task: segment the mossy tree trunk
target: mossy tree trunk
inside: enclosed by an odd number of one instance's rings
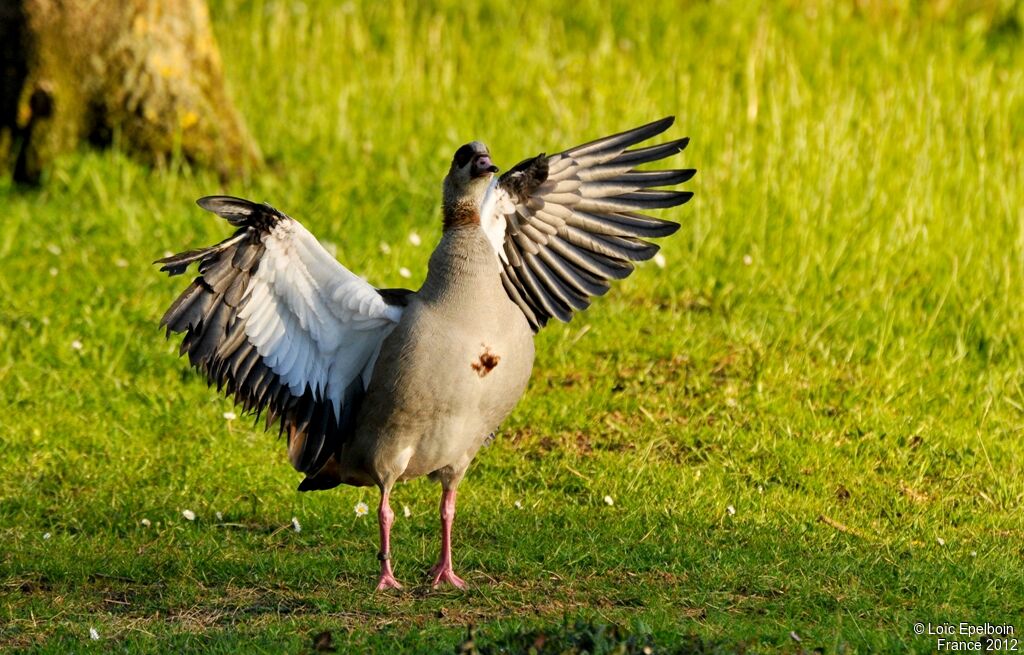
[[[219,52],[214,39],[205,0],[7,0],[0,3],[0,162],[19,183],[37,183],[47,162],[85,141],[103,147],[116,139],[120,147],[148,161],[159,164],[178,151],[186,160],[213,168],[226,178],[261,162],[261,155],[226,92]]]

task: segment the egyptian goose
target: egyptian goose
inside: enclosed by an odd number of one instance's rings
[[[379,487],[380,575],[376,589],[401,588],[391,568],[390,531],[394,518],[389,501],[394,483],[426,475],[442,484],[440,557],[430,573],[431,583],[466,586],[452,568],[451,535],[458,485],[478,450],[518,402],[528,384],[534,357],[533,335],[552,318],[566,321],[634,269],[631,262],[652,258],[659,247],[641,239],[671,235],[680,225],[637,212],[685,204],[692,192],[650,189],[689,181],[695,170],[635,171],[635,167],[674,155],[686,147],[688,138],[635,149],[628,149],[666,130],[675,120],[670,117],[561,152],[526,159],[498,178],[487,147],[477,141],[461,146],[455,153],[443,186],[443,231],[420,290],[377,289],[338,263],[300,223],[270,206],[228,196],[202,197],[198,206],[221,216],[238,229],[220,244],[160,259],[161,270],[177,276],[197,261],[199,274],[162,317],[168,332],[185,333],[180,350],[209,381],[257,417],[266,410],[267,428],[276,421],[286,435],[290,462],[306,476],[298,490],[328,489],[341,484]]]

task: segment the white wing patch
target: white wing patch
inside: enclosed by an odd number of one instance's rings
[[[343,392],[358,375],[367,386],[382,342],[401,318],[402,308],[387,304],[374,287],[338,263],[304,227],[289,218],[280,222],[262,237],[265,253],[256,272],[251,278],[239,316],[245,321],[246,335],[270,369],[277,374],[293,395],[302,396],[307,387],[332,401],[336,417],[340,416]]]
[[[506,215],[515,212],[515,204],[506,191],[498,186],[499,177],[494,175],[481,203],[480,214],[481,227],[502,263],[509,264],[503,246],[506,236]]]

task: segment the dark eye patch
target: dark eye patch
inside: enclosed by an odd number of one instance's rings
[[[476,151],[472,144],[465,144],[458,149],[454,155],[453,162],[456,168],[461,168],[465,166],[476,153]]]

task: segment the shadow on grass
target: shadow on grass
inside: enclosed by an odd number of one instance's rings
[[[631,630],[612,624],[597,623],[578,620],[571,624],[567,618],[561,625],[553,628],[527,629],[493,640],[479,634],[471,627],[467,631],[467,637],[453,651],[461,655],[527,654],[532,655],[645,655],[659,653],[664,654],[695,655],[735,653],[743,651],[707,642],[694,635],[685,636],[680,643],[672,644],[659,643],[653,634],[642,624],[636,624]]]

